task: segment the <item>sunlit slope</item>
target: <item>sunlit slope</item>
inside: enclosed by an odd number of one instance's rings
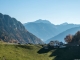
[[[38,45],[14,45],[4,44],[0,44],[0,60],[4,59],[9,60],[52,60],[53,58],[54,57],[49,57],[51,53],[52,52],[49,52],[41,54],[37,53],[42,47]]]

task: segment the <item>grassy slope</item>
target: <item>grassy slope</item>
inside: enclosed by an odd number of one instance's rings
[[[0,60],[5,60],[3,59],[10,60],[71,60],[80,59],[80,47],[73,47],[62,49],[54,49],[50,50],[52,49],[44,50],[46,49],[40,49],[43,48],[39,45],[14,45],[8,44],[1,42],[0,43]]]
[[[36,53],[43,47],[36,45],[38,46],[30,45],[12,45],[4,44],[0,44],[0,60],[6,59],[7,60],[52,60],[53,58],[54,57],[49,57],[52,52],[48,52],[43,54]]]

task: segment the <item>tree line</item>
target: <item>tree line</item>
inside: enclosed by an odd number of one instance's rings
[[[67,44],[74,43],[75,43],[80,45],[80,31],[79,31],[73,35],[70,34],[65,37],[64,39]]]

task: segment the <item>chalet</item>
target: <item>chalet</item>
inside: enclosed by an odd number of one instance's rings
[[[59,42],[54,41],[50,41],[49,46],[54,47],[55,48],[59,46]]]
[[[54,41],[50,41],[49,44],[49,46],[56,48],[65,48],[66,46],[65,47],[63,42]]]
[[[54,46],[54,41],[50,41],[49,44],[50,46]]]

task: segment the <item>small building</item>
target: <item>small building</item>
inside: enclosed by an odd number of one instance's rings
[[[50,46],[54,46],[54,44],[55,46],[54,41],[50,41],[49,44]]]
[[[59,42],[55,41],[50,41],[49,46],[56,48],[59,46]]]
[[[65,48],[66,46],[65,47],[63,42],[54,41],[50,41],[49,44],[49,46],[56,48]]]

